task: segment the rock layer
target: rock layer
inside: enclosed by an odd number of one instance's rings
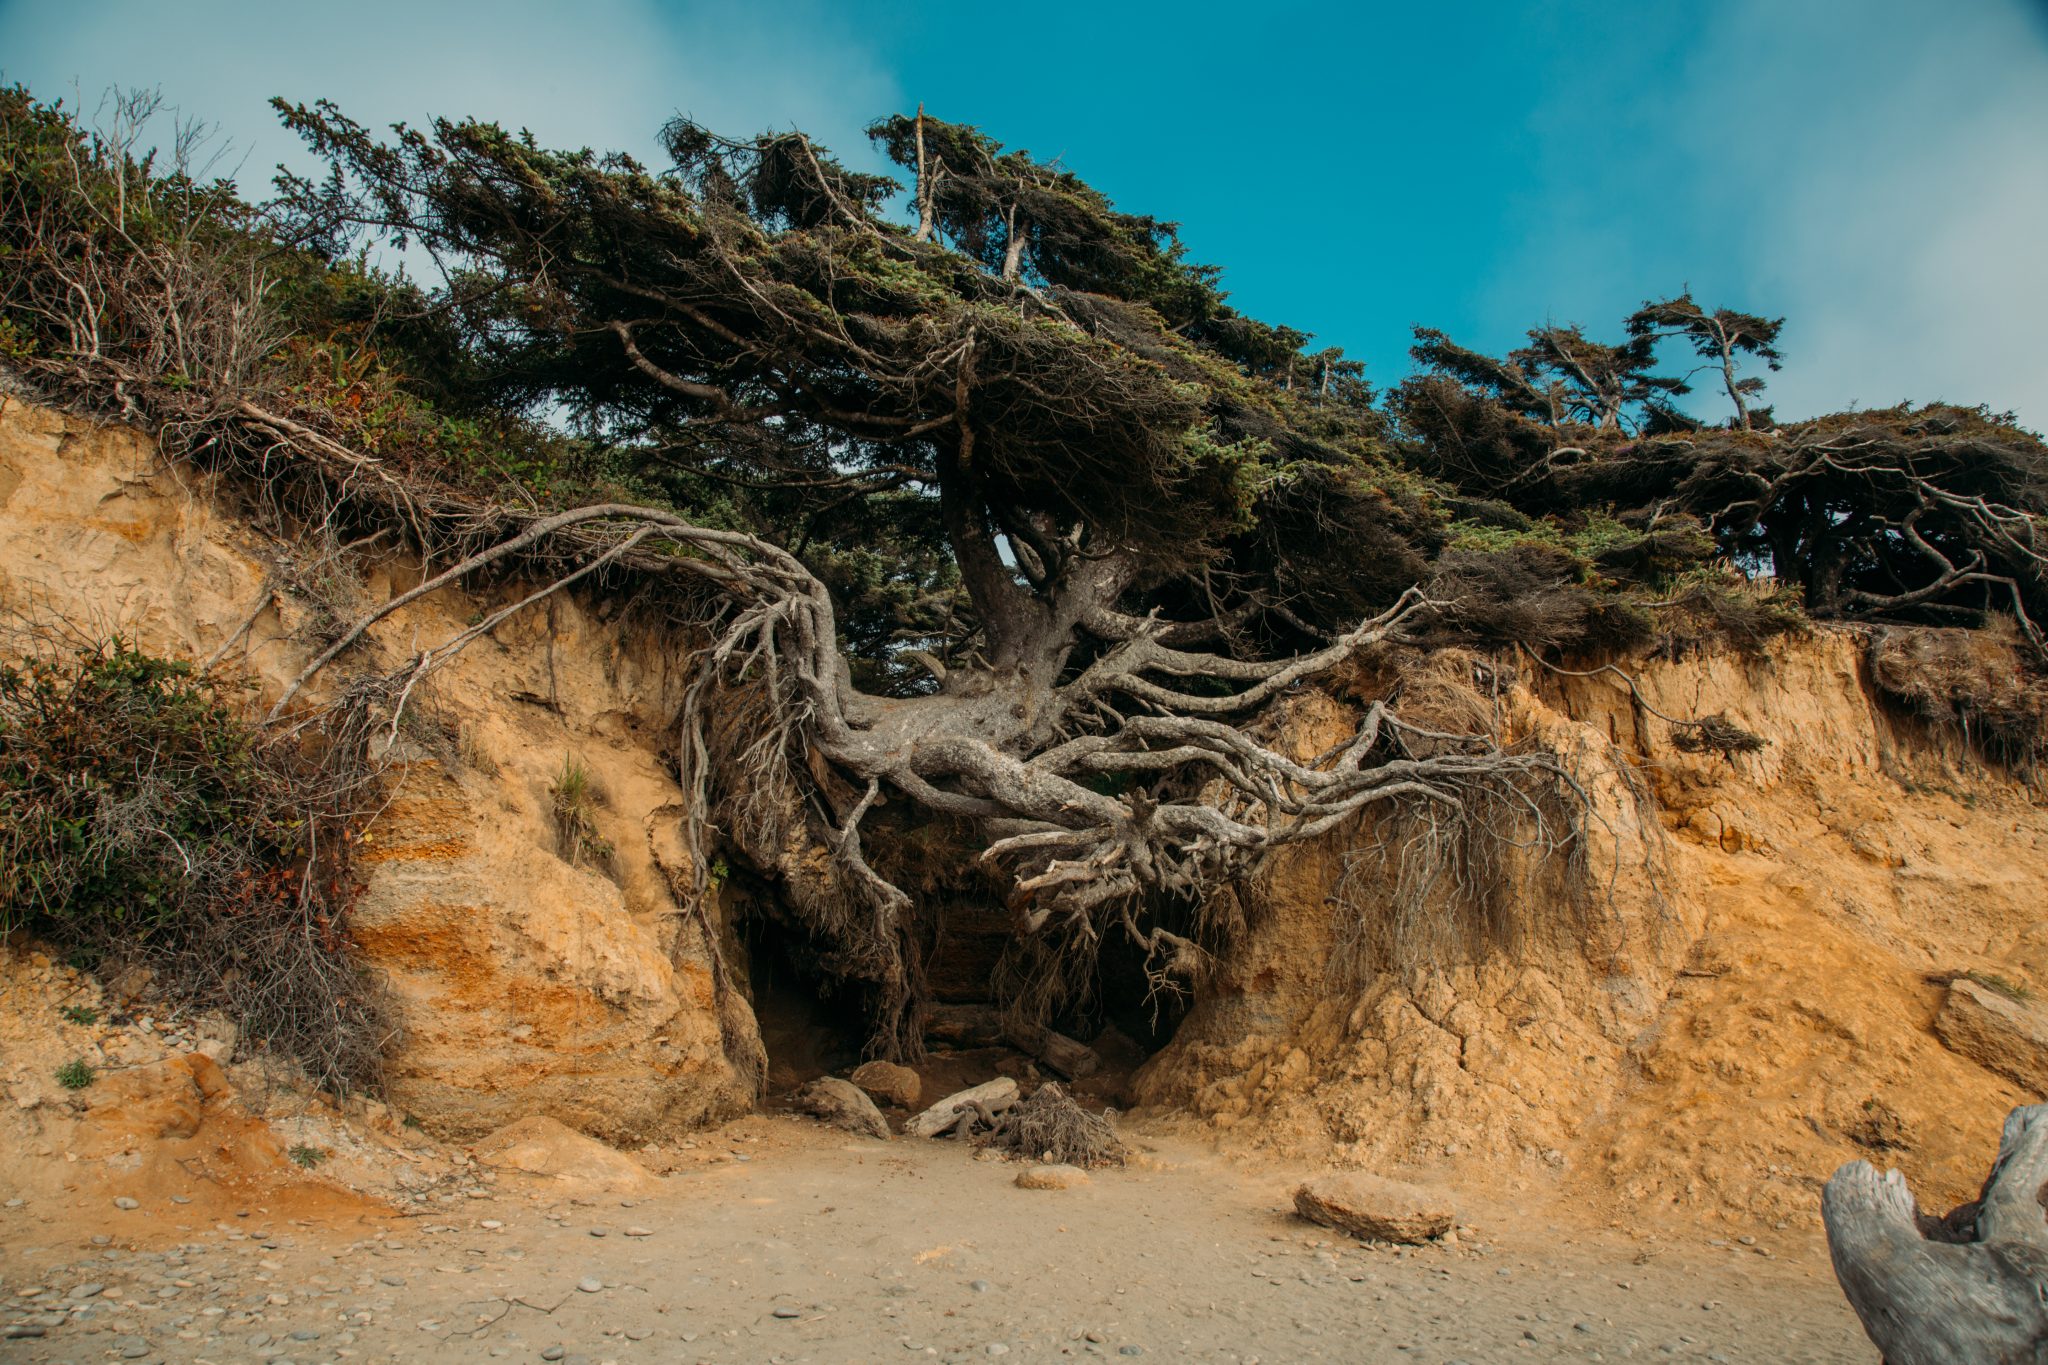
[[[392,1102],[444,1137],[471,1139],[525,1116],[543,1115],[621,1143],[654,1140],[751,1107],[760,1067],[758,1034],[744,998],[721,986],[725,932],[716,907],[687,905],[688,865],[678,829],[683,794],[665,769],[661,749],[689,661],[676,645],[656,646],[563,594],[476,642],[421,690],[392,751],[393,800],[364,836],[358,862],[367,882],[353,924],[366,965],[387,984],[400,1032],[387,1058]],[[0,609],[98,634],[118,632],[155,654],[220,661],[271,698],[299,671],[325,607],[288,587],[293,553],[232,515],[232,493],[165,468],[145,438],[0,398]],[[385,668],[459,632],[486,602],[452,589],[418,601],[373,629],[363,657]],[[418,581],[418,562],[394,555],[326,569],[326,591],[347,611],[366,610]],[[562,857],[551,790],[569,763],[583,767],[596,798],[587,814],[609,853],[575,862]],[[488,606],[527,589],[508,582],[492,587]]]

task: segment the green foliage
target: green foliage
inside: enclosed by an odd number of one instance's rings
[[[603,801],[603,794],[581,759],[565,754],[562,767],[552,788],[552,807],[557,827],[558,847],[564,859],[578,866],[589,863],[601,866],[609,861],[613,852],[612,846],[597,831],[595,812]]]
[[[146,935],[184,912],[194,869],[222,858],[225,844],[243,845],[251,824],[270,824],[250,733],[213,686],[184,665],[150,657],[119,638],[62,657],[38,656],[0,670],[0,930],[40,921],[101,920]],[[270,831],[273,847],[287,848],[292,836],[281,828]]]
[[[66,1089],[76,1091],[84,1089],[92,1085],[96,1078],[96,1070],[81,1057],[67,1063],[55,1072],[55,1079]]]
[[[83,1006],[64,1006],[59,1013],[67,1022],[82,1026],[90,1026],[98,1022],[99,1014],[97,1010]]]
[[[333,1154],[328,1150],[305,1144],[295,1144],[286,1151],[289,1159],[302,1168],[309,1170],[315,1169]]]
[[[358,888],[347,868],[352,832],[336,802],[350,794],[346,777],[293,748],[261,742],[240,711],[238,691],[116,638],[60,648],[41,643],[20,664],[0,667],[0,930],[28,928],[69,948],[73,963],[89,970],[103,958],[146,963],[169,994],[233,1012],[247,1040],[296,1054],[319,1082],[340,1089],[369,1082],[383,1030],[374,996],[350,961],[344,920]]]
[[[2034,992],[2026,986],[1997,973],[1978,970],[1971,970],[1964,973],[1965,978],[1998,994],[2019,1003],[2029,1003],[2034,997]]]

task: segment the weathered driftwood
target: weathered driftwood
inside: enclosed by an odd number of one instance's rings
[[[1941,1219],[1921,1219],[1903,1177],[1895,1171],[1881,1173],[1862,1160],[1841,1167],[1828,1183],[1821,1200],[1833,1263],[1844,1292],[1889,1365],[2035,1365],[2048,1360],[2048,1154],[2048,1104],[2016,1108],[2005,1122],[1999,1153],[1979,1199]]]
[[[1013,1023],[992,1007],[976,1005],[938,1005],[931,1008],[925,1022],[926,1038],[960,1047],[1008,1045],[1031,1056],[1068,1079],[1078,1079],[1092,1074],[1100,1065],[1099,1055],[1085,1044],[1046,1027]]]
[[[1012,1078],[1000,1077],[994,1080],[947,1097],[907,1122],[903,1130],[906,1136],[930,1138],[959,1129],[964,1137],[966,1128],[985,1115],[991,1116],[1015,1103],[1018,1097],[1018,1086]]]

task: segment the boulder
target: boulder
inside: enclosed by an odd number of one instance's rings
[[[585,1190],[615,1193],[648,1191],[659,1187],[658,1177],[630,1157],[547,1116],[528,1116],[496,1130],[475,1145],[473,1152],[482,1163],[499,1169],[554,1180]]]
[[[2048,1011],[1964,976],[1951,981],[1944,1003],[1934,1022],[1935,1033],[1950,1049],[2018,1083],[2037,1096],[2048,1097]]]
[[[1086,1172],[1070,1164],[1046,1164],[1031,1167],[1018,1173],[1013,1183],[1019,1188],[1033,1190],[1066,1190],[1089,1184],[1089,1178]]]
[[[794,1100],[799,1108],[829,1125],[860,1134],[885,1139],[890,1135],[886,1121],[868,1094],[848,1080],[832,1077],[826,1077],[809,1082],[795,1093]]]
[[[904,1128],[905,1135],[930,1138],[952,1127],[957,1120],[960,1110],[977,1104],[992,1111],[1007,1107],[1016,1102],[1019,1092],[1017,1082],[1011,1077],[999,1077],[994,1080],[950,1095],[907,1122]]]
[[[1410,1244],[1424,1243],[1451,1230],[1456,1216],[1448,1200],[1437,1194],[1405,1183],[1362,1174],[1333,1174],[1302,1184],[1294,1193],[1295,1210],[1303,1218],[1369,1240]]]
[[[906,1109],[914,1107],[922,1096],[922,1079],[913,1068],[890,1062],[878,1060],[866,1062],[851,1073],[850,1080],[877,1101]]]

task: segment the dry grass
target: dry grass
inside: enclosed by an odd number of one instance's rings
[[[2048,745],[2048,682],[2025,664],[2014,627],[2008,622],[1982,629],[1908,627],[1881,630],[1872,637],[1868,654],[1869,676],[1879,695],[1940,729],[1957,734],[1979,754],[2017,769],[2032,769]]]

